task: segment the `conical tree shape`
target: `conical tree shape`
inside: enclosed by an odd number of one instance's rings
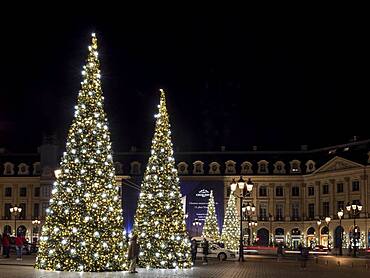
[[[219,240],[219,230],[216,213],[215,210],[215,203],[213,193],[211,189],[208,205],[207,213],[203,230],[203,236],[211,238],[215,240]]]
[[[54,184],[46,219],[40,240],[40,246],[36,262],[36,268],[51,270],[74,271],[118,271],[124,268],[125,241],[121,202],[119,194],[119,188],[116,184],[110,139],[107,120],[103,107],[103,103],[97,47],[97,38],[92,33],[92,42],[89,47],[88,58],[82,72],[84,78],[78,96],[78,102],[75,108],[75,115],[69,131],[66,146],[60,165],[60,173]]]
[[[139,258],[140,265],[144,267],[153,268],[187,268],[191,266],[190,253],[190,244],[187,237],[184,215],[182,208],[181,195],[179,187],[179,180],[177,171],[175,167],[175,160],[173,156],[169,119],[166,107],[165,94],[163,90],[161,90],[159,113],[155,115],[156,121],[155,133],[152,141],[151,154],[148,162],[143,180],[135,218],[134,231],[139,237],[140,248],[142,253]]]
[[[238,248],[239,243],[240,223],[237,212],[236,205],[236,199],[234,195],[235,194],[230,194],[225,214],[223,226],[221,239],[224,243],[226,248],[233,250],[237,250]]]

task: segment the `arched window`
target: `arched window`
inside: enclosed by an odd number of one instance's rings
[[[315,163],[313,160],[308,160],[310,161],[307,161],[305,165],[306,165],[306,172],[309,173],[310,173],[316,170]]]
[[[248,161],[244,161],[241,165],[241,174],[252,174],[253,172],[252,167],[252,163],[251,163]]]
[[[141,163],[137,161],[134,161],[130,163],[130,174],[135,175],[140,175],[141,173]]]
[[[195,161],[193,164],[193,174],[197,175],[202,174],[204,174],[204,170],[203,167],[204,163],[201,161]]]
[[[301,162],[298,160],[292,160],[290,163],[290,173],[301,173],[301,169],[300,166]]]
[[[260,160],[258,163],[258,173],[263,174],[268,174],[269,170],[268,172],[268,161],[264,160]]]
[[[24,163],[20,163],[18,166],[18,175],[29,175],[29,167],[28,165]]]
[[[220,164],[217,162],[211,162],[209,165],[209,174],[213,175],[220,174]]]
[[[119,162],[115,162],[114,165],[115,169],[115,173],[118,174],[123,174],[123,168],[121,163]]]
[[[282,228],[276,228],[275,231],[275,235],[284,235],[284,229]]]
[[[226,167],[225,170],[225,174],[236,174],[236,166],[235,168],[236,163],[235,161],[229,160],[225,162]]]
[[[4,170],[3,174],[6,175],[14,175],[14,164],[10,162],[6,162],[5,164],[4,162]]]
[[[181,175],[187,175],[188,173],[188,164],[185,162],[180,162],[180,164],[179,162],[177,166],[178,168],[178,173]]]
[[[285,166],[284,162],[282,161],[278,161],[274,164],[274,168],[273,173],[276,174],[284,174],[286,173]]]
[[[314,235],[315,233],[315,229],[313,227],[309,227],[311,228],[308,228],[307,233],[307,235]]]

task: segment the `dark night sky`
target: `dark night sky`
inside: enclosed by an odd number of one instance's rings
[[[369,56],[368,31],[365,24],[344,17],[339,20],[328,17],[324,20],[314,17],[306,19],[260,19],[251,23],[235,13],[226,15],[188,14],[146,15],[126,11],[121,13],[89,17],[80,13],[79,16],[30,14],[14,17],[12,22],[1,19],[2,28],[0,94],[0,145],[14,151],[34,151],[41,142],[42,134],[56,132],[63,147],[67,130],[71,121],[81,78],[81,70],[86,56],[90,33],[95,30],[99,40],[105,101],[115,151],[127,151],[132,145],[148,151],[154,127],[154,115],[159,96],[157,88],[166,88],[175,147],[184,150],[217,150],[224,144],[228,150],[249,150],[253,144],[267,149],[296,148],[303,143],[312,147],[347,142],[354,134],[364,139],[370,137],[368,94]]]

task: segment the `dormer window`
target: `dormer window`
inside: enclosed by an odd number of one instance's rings
[[[29,166],[27,164],[23,163],[22,163],[18,165],[18,175],[29,175]]]
[[[252,167],[252,163],[248,162],[249,161],[244,161],[241,165],[241,174],[252,174],[253,172]]]
[[[41,171],[40,162],[35,162],[33,165],[33,175],[40,175],[41,173]]]
[[[220,164],[217,162],[213,162],[209,164],[209,174],[213,175],[220,174]]]
[[[201,161],[195,161],[193,164],[193,174],[204,174],[204,170],[203,167],[204,163]]]
[[[119,162],[115,162],[114,165],[115,169],[115,173],[118,174],[123,174],[123,168],[121,163]]]
[[[236,162],[231,160],[229,160],[225,162],[226,167],[225,172],[225,174],[236,174],[236,167],[235,169]]]
[[[14,175],[14,164],[10,163],[11,162],[7,162],[5,163],[4,164],[4,170],[3,174],[6,175]]]
[[[130,174],[135,175],[140,175],[141,173],[141,163],[137,161],[134,161],[130,163]]]
[[[284,162],[280,161],[277,161],[274,165],[274,169],[273,173],[276,174],[284,174],[286,173],[285,166]]]
[[[178,166],[178,173],[181,175],[187,175],[188,173],[188,164],[185,162],[179,162],[177,168]]]
[[[306,162],[306,172],[309,173],[310,173],[316,170],[315,163],[313,160],[310,160]]]
[[[262,160],[258,162],[258,173],[263,174],[267,174],[268,172],[268,162],[266,160]]]
[[[301,171],[300,164],[302,163],[298,160],[294,160],[290,162],[290,173],[300,173]]]

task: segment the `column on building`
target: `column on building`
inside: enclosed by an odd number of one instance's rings
[[[330,187],[329,190],[330,199],[329,210],[329,215],[332,219],[336,214],[336,201],[335,194],[336,196],[335,183],[335,179],[330,179],[329,182]]]
[[[286,221],[290,221],[291,217],[291,206],[290,197],[291,187],[291,183],[286,183],[284,187],[285,205],[285,219]]]
[[[317,219],[320,215],[320,206],[321,208],[320,199],[320,193],[321,195],[320,188],[320,181],[316,181],[315,184],[315,190],[314,188],[315,192],[314,191],[315,195],[315,216]]]

